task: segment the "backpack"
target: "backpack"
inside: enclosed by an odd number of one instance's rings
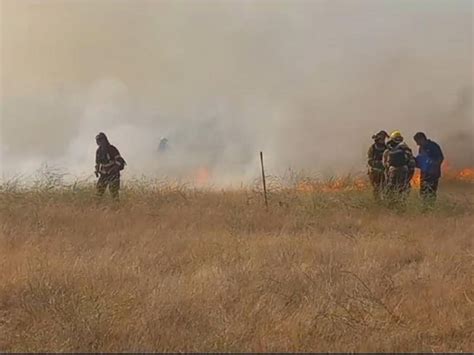
[[[389,166],[396,167],[402,167],[408,165],[408,160],[406,154],[406,152],[401,148],[397,146],[393,149],[389,151],[388,156],[388,160]]]

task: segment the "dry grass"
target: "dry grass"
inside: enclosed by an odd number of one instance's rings
[[[469,351],[473,349],[472,237],[474,233],[474,190],[471,185],[444,186],[437,210],[425,214],[421,211],[414,195],[406,211],[391,210],[373,204],[369,192],[303,193],[282,190],[272,194],[268,213],[262,207],[261,196],[251,190],[208,192],[168,188],[127,189],[119,205],[93,203],[88,189],[18,191],[5,185],[0,198],[0,351]]]

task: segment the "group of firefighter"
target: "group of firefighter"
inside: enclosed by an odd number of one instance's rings
[[[420,169],[420,195],[423,201],[432,204],[436,199],[438,187],[438,183],[441,176],[441,168],[444,158],[442,151],[439,145],[433,141],[427,138],[426,134],[422,132],[416,133],[413,138],[419,148],[418,154],[416,158],[404,139],[400,131],[395,131],[390,134],[383,130],[372,136],[374,142],[370,147],[368,151],[368,173],[373,190],[374,198],[379,201],[386,200],[392,203],[402,203],[406,201],[411,189],[411,182],[415,174],[416,169]]]
[[[373,187],[374,197],[379,200],[397,201],[403,203],[411,190],[411,182],[415,173],[415,169],[420,169],[420,195],[424,201],[435,202],[438,186],[438,182],[441,176],[441,167],[444,157],[439,145],[431,140],[422,132],[415,133],[414,139],[420,150],[416,158],[399,131],[394,131],[390,135],[385,131],[380,131],[372,137],[374,141],[368,151],[369,178]],[[97,144],[95,174],[98,179],[97,186],[97,194],[100,198],[108,188],[113,198],[118,199],[120,186],[120,173],[124,168],[126,163],[116,147],[111,144],[105,134],[101,132],[96,137]]]

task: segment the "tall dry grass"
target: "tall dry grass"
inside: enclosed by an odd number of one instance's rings
[[[48,186],[23,189],[4,184],[0,197],[0,351],[469,351],[473,349],[472,237],[474,233],[474,190],[472,185],[443,185],[437,209],[423,213],[414,194],[405,210],[390,209],[372,202],[370,191],[351,191],[332,193],[299,193],[281,188],[271,194],[269,211],[264,210],[260,193],[249,189],[234,191],[201,191],[177,187],[134,185],[124,190],[120,204],[94,202],[92,189],[81,186],[55,189]]]

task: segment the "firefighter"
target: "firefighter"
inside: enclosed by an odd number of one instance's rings
[[[420,195],[423,201],[427,203],[434,203],[436,200],[438,185],[439,180],[441,176],[441,166],[444,160],[444,155],[439,145],[433,141],[427,138],[426,134],[422,132],[415,133],[414,139],[419,148],[419,152],[416,158],[416,164],[420,171]]]
[[[405,142],[404,143],[403,137],[399,131],[395,131],[390,134],[390,138],[387,144],[387,148],[384,153],[383,158],[383,162],[385,167],[386,177],[386,192],[388,198],[404,201],[408,195],[411,187],[410,182],[413,177],[416,165],[415,159],[411,150]]]
[[[373,195],[376,200],[381,200],[381,194],[384,188],[385,178],[385,168],[383,162],[383,155],[386,149],[387,149],[386,140],[389,136],[386,131],[383,130],[372,136],[374,143],[370,147],[367,154],[368,162],[368,173],[371,184],[373,188]]]
[[[101,132],[96,137],[96,142],[98,146],[96,153],[95,175],[99,178],[96,185],[98,197],[102,197],[108,187],[111,194],[114,199],[118,201],[120,185],[120,171],[124,169],[126,162],[121,156],[117,148],[109,143],[107,136]]]
[[[165,137],[161,137],[160,140],[158,148],[158,150],[161,154],[162,153],[166,152],[168,149],[168,139]]]

